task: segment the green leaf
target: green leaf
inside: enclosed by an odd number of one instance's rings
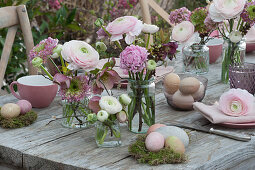
[[[40,27],[40,33],[43,34],[41,33],[45,32],[46,29],[49,29],[49,25],[48,24],[44,19]]]
[[[74,20],[76,13],[76,8],[74,8],[69,14],[66,21],[66,24],[71,24]]]
[[[66,26],[68,28],[75,31],[79,31],[84,30],[77,24],[70,24]]]
[[[95,75],[101,70],[97,68],[91,71],[90,72],[90,73]]]

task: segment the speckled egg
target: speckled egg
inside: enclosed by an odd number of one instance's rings
[[[196,90],[196,92],[192,94],[192,98],[193,97],[195,101],[199,101],[203,98],[205,91],[205,85],[204,87],[203,83],[200,82],[200,86],[198,90],[197,92]]]
[[[145,145],[148,150],[153,152],[157,152],[158,151],[164,147],[165,140],[163,135],[157,132],[152,132],[146,137],[145,141]]]
[[[179,90],[173,95],[172,100],[172,102],[174,106],[180,109],[189,110],[191,110],[193,107],[194,100],[192,96],[190,95],[186,95],[182,94]]]
[[[155,132],[157,132],[163,135],[165,139],[169,136],[175,136],[179,138],[183,143],[185,147],[187,147],[189,143],[189,138],[186,132],[182,129],[178,127],[174,126],[164,126],[166,127],[161,127],[155,130]]]
[[[183,143],[178,137],[174,136],[170,136],[166,138],[165,143],[165,147],[171,148],[174,152],[181,154],[184,154],[185,152],[185,147]]]
[[[167,125],[161,124],[155,124],[151,126],[150,126],[147,132],[147,135],[154,131],[158,128],[165,126]]]
[[[197,79],[193,77],[188,77],[183,79],[182,79],[180,83],[179,90],[184,94],[192,94],[196,92],[196,90],[197,92],[200,86],[200,81]]]
[[[1,107],[1,116],[7,119],[12,118],[19,116],[21,110],[19,106],[19,105],[12,103],[8,103],[4,105]]]
[[[180,82],[180,78],[177,74],[173,73],[169,73],[171,74],[166,75],[164,79],[164,83],[163,81],[164,85],[165,91],[170,94],[174,94],[179,88]]]

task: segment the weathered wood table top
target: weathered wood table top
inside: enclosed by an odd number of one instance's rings
[[[122,136],[122,146],[114,148],[98,148],[95,142],[95,128],[85,129],[70,129],[62,127],[61,121],[55,121],[47,125],[53,116],[61,117],[62,111],[60,101],[57,97],[49,107],[44,109],[35,109],[38,113],[38,120],[32,125],[28,127],[18,129],[10,130],[0,128],[0,156],[2,161],[9,163],[15,166],[22,167],[26,169],[38,169],[42,170],[53,169],[62,169],[66,170],[81,169],[225,169],[230,168],[237,169],[244,167],[253,169],[255,156],[255,141],[254,137],[250,142],[242,142],[210,134],[187,130],[190,134],[190,144],[186,149],[186,153],[188,157],[187,163],[181,164],[169,164],[157,166],[150,166],[143,164],[138,164],[128,153],[128,146],[135,140],[137,135],[128,131],[126,125],[121,126]],[[156,95],[156,123],[166,123],[170,120],[176,120],[186,122],[194,122],[200,120],[206,120],[197,111],[175,111],[168,105],[164,96],[161,83],[159,82]],[[210,65],[210,71],[206,76],[209,80],[206,96],[203,101],[208,104],[215,102],[223,92],[229,90],[229,85],[220,83],[220,78],[221,64]],[[10,102],[18,101],[12,95],[0,96],[0,105]],[[255,129],[228,129],[227,130],[251,134],[255,133]],[[246,61],[255,63],[255,58],[254,53],[248,56]],[[225,127],[215,126],[219,129],[226,129]],[[177,61],[175,65],[179,65]]]

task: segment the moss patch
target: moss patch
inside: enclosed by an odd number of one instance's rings
[[[0,126],[3,128],[19,128],[23,127],[28,126],[34,122],[37,118],[37,113],[32,110],[29,112],[28,112],[24,115],[20,115],[17,117],[10,119],[6,119],[1,116],[1,113],[0,116]],[[0,109],[1,111],[1,106]]]
[[[146,149],[145,145],[145,141],[146,135],[139,135],[135,143],[129,146],[129,154],[135,158],[139,163],[149,163],[147,164],[151,165],[168,164],[172,164],[183,163],[187,161],[185,154],[180,154],[176,153],[172,150],[168,148],[164,148],[157,152],[151,152]]]

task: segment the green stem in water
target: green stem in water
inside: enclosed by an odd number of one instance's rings
[[[42,66],[44,65],[40,65],[40,67],[47,75],[51,80],[53,80],[53,76]]]

